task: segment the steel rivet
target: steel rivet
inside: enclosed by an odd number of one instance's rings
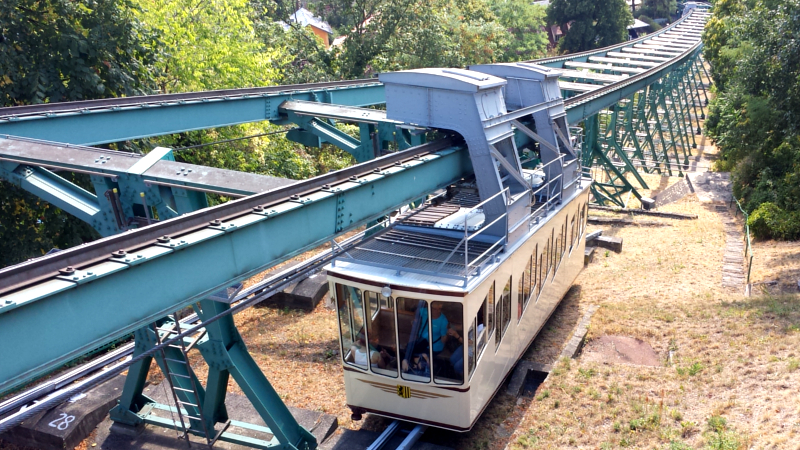
[[[71,275],[75,273],[75,269],[71,266],[69,266],[67,267],[59,270],[59,273],[62,275]]]
[[[351,176],[350,179],[352,181],[356,181],[358,180],[357,176]]]
[[[299,200],[300,198],[301,197],[297,194],[295,194],[290,197],[293,200]]]
[[[256,212],[263,212],[264,208],[261,206],[255,206],[257,207],[253,207],[253,211]]]
[[[125,250],[120,249],[120,250],[113,252],[112,253],[112,257],[118,258],[122,258],[123,257],[127,254]]]
[[[160,237],[156,240],[160,243],[165,243],[169,242],[171,238],[167,235],[165,235]]]
[[[216,219],[212,221],[211,220],[210,225],[215,226],[220,226],[222,224],[221,220],[217,219]]]

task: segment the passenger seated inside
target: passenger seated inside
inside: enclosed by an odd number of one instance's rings
[[[460,376],[464,370],[464,366],[463,343],[453,352],[450,358],[450,361],[456,374]],[[468,355],[471,360],[474,356],[474,336],[471,331],[468,336]],[[481,336],[485,328],[483,324],[479,324],[477,331],[478,336]]]
[[[370,364],[378,365],[378,367],[384,368],[383,361],[380,352],[372,349],[368,350],[363,336],[359,336],[356,341],[351,347],[350,355],[348,355],[349,361],[357,365],[367,367],[367,355],[369,351],[369,358]]]
[[[459,384],[463,382],[463,375],[455,371],[450,361],[452,351],[463,343],[463,337],[461,333],[461,304],[446,302],[431,302],[429,311],[426,302],[418,301],[414,309],[414,319],[407,334],[403,333],[401,328],[400,337],[409,343],[401,350],[401,368],[403,373],[429,379],[432,373],[436,382],[450,384]],[[405,299],[400,299],[399,305],[407,306]],[[451,321],[448,317],[452,317],[455,321]]]

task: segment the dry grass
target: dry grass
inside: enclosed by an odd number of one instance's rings
[[[800,372],[800,301],[798,295],[768,296],[746,298],[725,292],[721,287],[721,267],[724,237],[719,217],[692,195],[662,209],[699,215],[698,221],[672,221],[672,228],[614,228],[605,232],[624,238],[624,251],[620,254],[601,252],[575,282],[579,291],[572,307],[581,312],[589,303],[601,306],[591,322],[589,338],[605,335],[627,335],[647,341],[663,359],[663,367],[653,367],[560,360],[556,369],[538,390],[536,400],[526,405],[525,417],[509,443],[511,448],[760,448],[800,448],[800,405],[797,401]],[[757,261],[754,265],[754,276],[769,277],[777,271],[794,275],[800,268],[796,253],[797,243],[767,243],[756,245]],[[540,352],[536,349],[526,357],[550,359],[558,352]]]
[[[789,293],[797,293],[799,289],[798,284],[800,280],[800,242],[771,241],[754,242],[755,256],[751,271],[751,282],[755,283],[771,281],[778,281],[777,286],[770,288],[770,292]],[[761,289],[756,286],[753,291],[755,295],[760,293]]]

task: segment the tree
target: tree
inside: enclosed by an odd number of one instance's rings
[[[559,51],[570,53],[584,51],[616,44],[625,41],[628,35],[626,28],[634,22],[628,6],[624,0],[553,0],[547,8],[547,23],[559,25],[565,34],[559,44]]]
[[[645,15],[654,18],[662,18],[669,19],[671,15],[676,13],[677,9],[677,4],[676,0],[644,0],[642,8],[641,8],[635,12],[635,16]]]
[[[498,21],[511,34],[508,45],[504,49],[503,60],[507,62],[534,59],[544,55],[549,41],[544,31],[546,12],[546,7],[539,5],[535,5],[526,0],[494,0],[489,4]]]
[[[273,84],[278,77],[277,68],[289,57],[282,49],[267,47],[257,34],[253,22],[254,10],[247,0],[134,0],[138,6],[136,10],[138,18],[152,27],[158,34],[167,56],[159,61],[159,86],[162,92],[180,92],[213,89],[255,87]]]
[[[94,0],[88,3],[65,0],[4,0],[0,5],[0,100],[4,106],[89,99],[113,96],[129,96],[148,92],[152,86],[152,67],[159,55],[154,35],[137,20],[122,0]]]
[[[153,65],[160,56],[154,35],[133,16],[127,4],[120,0],[94,0],[90,2],[79,2],[68,0],[5,0],[0,5],[0,102],[5,106],[87,99],[148,93],[153,86]],[[13,264],[29,258],[42,255],[53,247],[64,248],[94,239],[98,234],[86,224],[7,182],[0,183],[0,265]],[[88,178],[74,175],[71,180],[87,187]]]
[[[712,101],[706,125],[707,133],[715,139],[722,155],[717,167],[722,170],[731,170],[734,194],[751,216],[748,222],[756,236],[789,239],[800,239],[800,87],[797,82],[800,77],[800,50],[794,37],[800,34],[800,19],[796,12],[800,7],[800,0],[719,0],[704,33],[705,55],[711,66],[717,96]]]

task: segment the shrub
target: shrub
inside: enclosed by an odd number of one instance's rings
[[[760,238],[772,238],[786,240],[794,240],[800,238],[800,212],[795,211],[791,212],[785,211],[778,206],[771,202],[763,203],[751,213],[748,219],[748,226],[755,237]]]

